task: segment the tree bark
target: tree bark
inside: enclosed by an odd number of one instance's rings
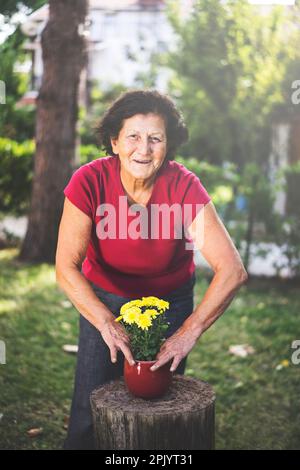
[[[94,391],[91,395],[91,399],[96,445],[96,449],[117,450],[183,450],[214,449],[214,409],[215,395],[210,385],[202,381],[187,377],[176,375],[173,378],[173,383],[168,393],[160,399],[148,400],[134,397],[128,392],[122,379],[111,382]]]
[[[42,33],[43,71],[42,83],[37,102],[36,141],[36,151],[34,163],[34,173],[30,212],[27,231],[19,257],[21,260],[36,262],[54,262],[56,250],[58,227],[63,205],[63,189],[72,174],[75,155],[75,134],[77,115],[78,90],[81,70],[85,64],[86,56],[86,50],[84,37],[82,33],[87,11],[87,0],[49,0],[49,19],[45,28]]]

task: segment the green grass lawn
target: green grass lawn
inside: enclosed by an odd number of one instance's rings
[[[291,363],[291,341],[300,338],[300,302],[299,289],[278,283],[251,281],[248,286],[244,286],[225,314],[207,331],[189,356],[187,374],[212,383],[217,395],[216,416],[216,449],[300,449],[300,367]],[[0,449],[60,449],[66,434],[64,424],[69,411],[76,357],[63,352],[62,345],[77,343],[77,312],[56,285],[54,267],[47,264],[33,266],[20,264],[16,261],[17,249],[0,250],[0,339],[5,341],[7,353],[6,364],[0,366]],[[255,349],[255,353],[244,358],[231,355],[228,350],[230,345],[248,343]],[[199,271],[197,276],[196,301],[200,300],[208,284]],[[27,437],[27,431],[32,428],[43,428],[42,433],[36,438]]]

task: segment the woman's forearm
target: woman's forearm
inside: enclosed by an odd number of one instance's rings
[[[115,318],[111,311],[107,308],[103,302],[97,297],[89,283],[77,267],[62,267],[56,266],[56,279],[58,284],[79,312],[94,326],[100,331],[101,331],[105,324],[109,321]]]
[[[192,328],[198,337],[202,335],[223,313],[227,308],[242,285],[246,282],[248,277],[246,271],[236,272],[232,271],[228,272],[221,270],[216,272],[200,304],[195,308],[190,320],[192,320]]]
[[[193,348],[200,337],[225,310],[228,306],[239,288],[247,280],[247,275],[245,271],[239,270],[232,273],[227,273],[222,270],[216,272],[210,285],[206,292],[202,301],[177,331],[164,342],[157,356],[157,362],[150,369],[152,372],[168,362],[172,359],[171,371],[175,371],[181,360],[188,355]]]

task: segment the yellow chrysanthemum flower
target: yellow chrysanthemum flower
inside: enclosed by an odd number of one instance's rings
[[[157,297],[153,296],[149,296],[147,297],[142,297],[142,302],[143,306],[156,306],[159,301],[159,299]]]
[[[121,309],[120,310],[120,314],[122,315],[129,309],[133,307],[141,307],[142,305],[142,301],[140,299],[136,299],[128,302],[122,305]]]
[[[136,323],[138,326],[140,328],[144,330],[148,330],[148,329],[152,324],[152,322],[151,315],[147,313],[142,313],[144,314],[140,314],[136,322]]]
[[[127,309],[123,315],[122,315],[124,322],[130,324],[137,323],[138,320],[140,315],[141,315],[141,309],[138,307],[133,306],[133,307]]]
[[[149,317],[155,318],[162,313],[160,310],[160,312],[155,309],[146,309],[144,312],[144,314],[147,314],[151,316]]]
[[[160,309],[164,311],[167,309],[169,309],[169,302],[161,300],[158,301],[156,306]]]
[[[116,322],[124,321],[125,323],[132,324],[137,324],[139,328],[146,329],[150,326],[152,326],[152,319],[155,319],[158,315],[163,314],[165,310],[169,308],[169,303],[154,296],[142,297],[144,298],[130,301],[126,303],[121,307],[120,312],[120,316],[116,318]],[[142,313],[142,307],[156,307],[154,308],[148,308]]]
[[[154,296],[150,296],[148,297],[143,297],[142,300],[142,306],[156,307],[159,309],[164,311],[169,308],[169,302],[162,300]]]

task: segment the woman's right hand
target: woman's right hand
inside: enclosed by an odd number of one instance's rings
[[[115,322],[115,316],[111,319],[107,320],[103,326],[100,331],[103,339],[109,348],[110,350],[111,360],[114,364],[117,360],[117,352],[118,350],[122,351],[129,364],[134,365],[135,363],[130,348],[130,340],[128,335],[123,326],[119,323]]]

